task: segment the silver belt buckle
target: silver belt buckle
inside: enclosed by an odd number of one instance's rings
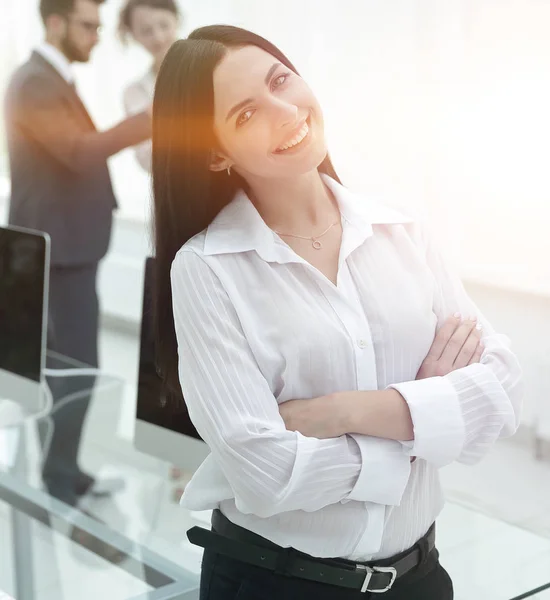
[[[392,587],[397,577],[397,572],[395,568],[391,567],[371,567],[364,565],[360,565],[356,565],[356,569],[361,571],[365,570],[366,572],[365,579],[361,588],[361,592],[382,593],[389,591]],[[370,590],[368,586],[372,577],[375,572],[386,573],[391,574],[391,579],[388,585],[384,589],[376,590]]]

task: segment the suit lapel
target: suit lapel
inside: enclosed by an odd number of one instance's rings
[[[64,95],[78,114],[84,118],[88,125],[90,127],[95,131],[96,129],[92,119],[76,91],[74,85],[69,84],[61,74],[44,58],[37,52],[32,53],[31,60],[37,63],[55,81]]]

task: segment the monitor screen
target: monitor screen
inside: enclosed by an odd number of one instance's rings
[[[147,258],[145,268],[142,319],[140,341],[140,351],[137,408],[136,417],[141,420],[199,440],[201,439],[190,419],[181,392],[176,394],[167,392],[162,379],[158,374],[155,356],[155,348],[153,328],[152,303],[152,289],[154,278],[155,258]]]
[[[0,227],[0,368],[28,379],[40,381],[44,364],[45,348],[47,304],[47,288],[49,263],[49,240],[48,235],[13,227]]]

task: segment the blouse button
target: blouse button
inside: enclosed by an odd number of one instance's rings
[[[368,341],[365,339],[360,339],[356,341],[359,348],[364,349],[368,347]]]

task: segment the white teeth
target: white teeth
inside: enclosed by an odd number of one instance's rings
[[[282,146],[276,149],[280,151],[286,150],[300,143],[307,135],[309,131],[309,128],[306,121],[303,126],[296,136],[291,140]]]

